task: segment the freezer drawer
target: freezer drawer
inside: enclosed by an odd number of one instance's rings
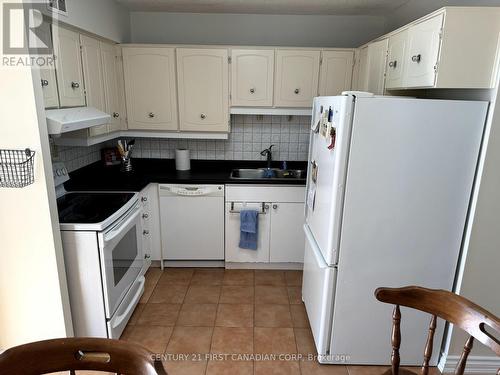
[[[324,260],[311,232],[305,224],[304,229],[306,236],[304,261],[303,278],[302,294],[313,335],[320,362],[325,362],[326,358],[321,358],[327,355],[330,341],[332,315],[336,272],[336,268],[328,266]]]

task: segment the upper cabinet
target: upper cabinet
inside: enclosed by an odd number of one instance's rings
[[[231,104],[234,106],[262,106],[264,107],[273,105],[274,49],[262,50],[240,49],[231,49]]]
[[[274,97],[274,105],[277,107],[311,107],[313,98],[318,95],[318,84],[319,72],[320,50],[284,50],[278,49],[276,52],[276,71]]]
[[[394,35],[389,38],[388,51],[385,86],[388,89],[398,87],[402,87],[403,81],[403,74],[406,61],[405,59],[407,50],[407,45],[408,29]]]
[[[440,14],[430,19],[410,27],[407,32],[408,48],[404,61],[405,68],[403,82],[403,86],[408,87],[430,87],[434,86],[437,73],[437,67],[440,45],[440,39],[444,15]]]
[[[377,95],[381,95],[384,93],[385,75],[385,68],[387,56],[388,39],[383,39],[383,40],[372,43],[362,49],[359,55],[359,69],[358,90],[371,92]]]
[[[103,73],[100,44],[98,40],[84,35],[80,35],[81,49],[85,87],[87,106],[96,108],[102,111],[106,111],[106,107],[103,80]],[[107,124],[96,126],[89,128],[89,135],[94,136],[107,133]]]
[[[56,67],[57,83],[61,107],[66,107],[85,106],[85,95],[82,72],[82,64],[80,52],[80,41],[79,34],[75,32],[57,26],[53,26],[53,33],[54,53],[56,60]]]
[[[105,103],[105,110],[111,117],[111,121],[107,126],[107,132],[113,132],[122,129],[124,124],[125,116],[125,110],[123,104],[124,97],[123,86],[123,73],[121,67],[121,55],[118,55],[116,46],[112,44],[103,42],[99,42],[100,46],[103,80]]]
[[[495,84],[498,37],[500,33],[500,9],[491,7],[448,7],[439,10],[396,31],[362,48],[358,53],[361,58],[357,78],[360,83],[359,88],[381,94],[380,85],[375,83],[385,80],[385,89],[410,89],[428,88],[465,89],[469,88],[484,89],[492,88]],[[376,45],[381,57],[383,45],[387,39],[385,75],[381,69],[372,69],[366,66],[372,63],[370,53]],[[363,63],[363,52],[367,57]],[[377,92],[371,89],[377,87]]]
[[[127,109],[128,129],[153,130],[177,130],[178,126],[177,115],[177,101],[175,77],[175,48],[127,47],[123,49],[123,62]]]
[[[59,107],[59,100],[57,88],[57,83],[55,69],[55,63],[40,68],[41,84],[45,106],[47,108]],[[43,23],[38,30],[38,32],[45,34],[46,40],[51,40],[51,29],[49,23]]]
[[[344,91],[351,89],[354,60],[354,51],[349,51],[323,50],[321,57],[321,66],[319,84],[319,95],[324,96],[330,96],[339,95]]]
[[[180,130],[204,132],[210,131],[225,132],[229,131],[229,82],[228,49],[205,49],[177,48],[177,74]]]

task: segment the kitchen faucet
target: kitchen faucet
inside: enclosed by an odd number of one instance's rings
[[[261,155],[267,157],[267,168],[269,169],[271,168],[272,160],[272,147],[275,145],[271,144],[270,147],[260,152]]]

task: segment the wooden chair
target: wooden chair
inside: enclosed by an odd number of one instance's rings
[[[460,328],[469,334],[455,371],[455,375],[463,375],[468,357],[475,339],[487,346],[500,357],[500,340],[492,335],[500,333],[500,319],[483,308],[460,296],[449,291],[430,289],[414,286],[399,288],[378,288],[375,292],[375,296],[379,301],[396,305],[393,312],[392,342],[391,369],[386,374],[400,375],[414,373],[399,368],[400,360],[399,350],[401,341],[400,320],[401,320],[400,305],[426,312],[432,315],[429,327],[427,340],[424,351],[421,375],[429,374],[429,363],[433,349],[433,341],[437,318],[441,318]],[[496,374],[500,375],[500,368]]]
[[[98,338],[64,338],[35,342],[11,348],[0,354],[0,375],[37,375],[65,371],[70,371],[70,375],[75,375],[75,371],[84,370],[91,370],[130,375],[166,375],[161,362],[153,360],[153,354],[139,345],[123,341]]]

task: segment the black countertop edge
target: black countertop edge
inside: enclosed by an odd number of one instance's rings
[[[265,161],[208,160],[191,160],[191,171],[176,171],[174,159],[144,159],[138,158],[132,160],[134,171],[130,173],[120,172],[120,166],[105,166],[102,161],[95,162],[70,173],[70,181],[65,183],[66,190],[71,191],[83,190],[90,191],[140,191],[150,183],[208,184],[225,184],[292,185],[305,186],[305,180],[286,179],[280,180],[267,180],[263,179],[251,180],[238,180],[230,178],[231,170],[239,168],[265,168],[267,165]],[[288,169],[307,169],[307,161],[290,161],[286,163]],[[282,162],[276,161],[272,163],[272,168],[281,168]]]

